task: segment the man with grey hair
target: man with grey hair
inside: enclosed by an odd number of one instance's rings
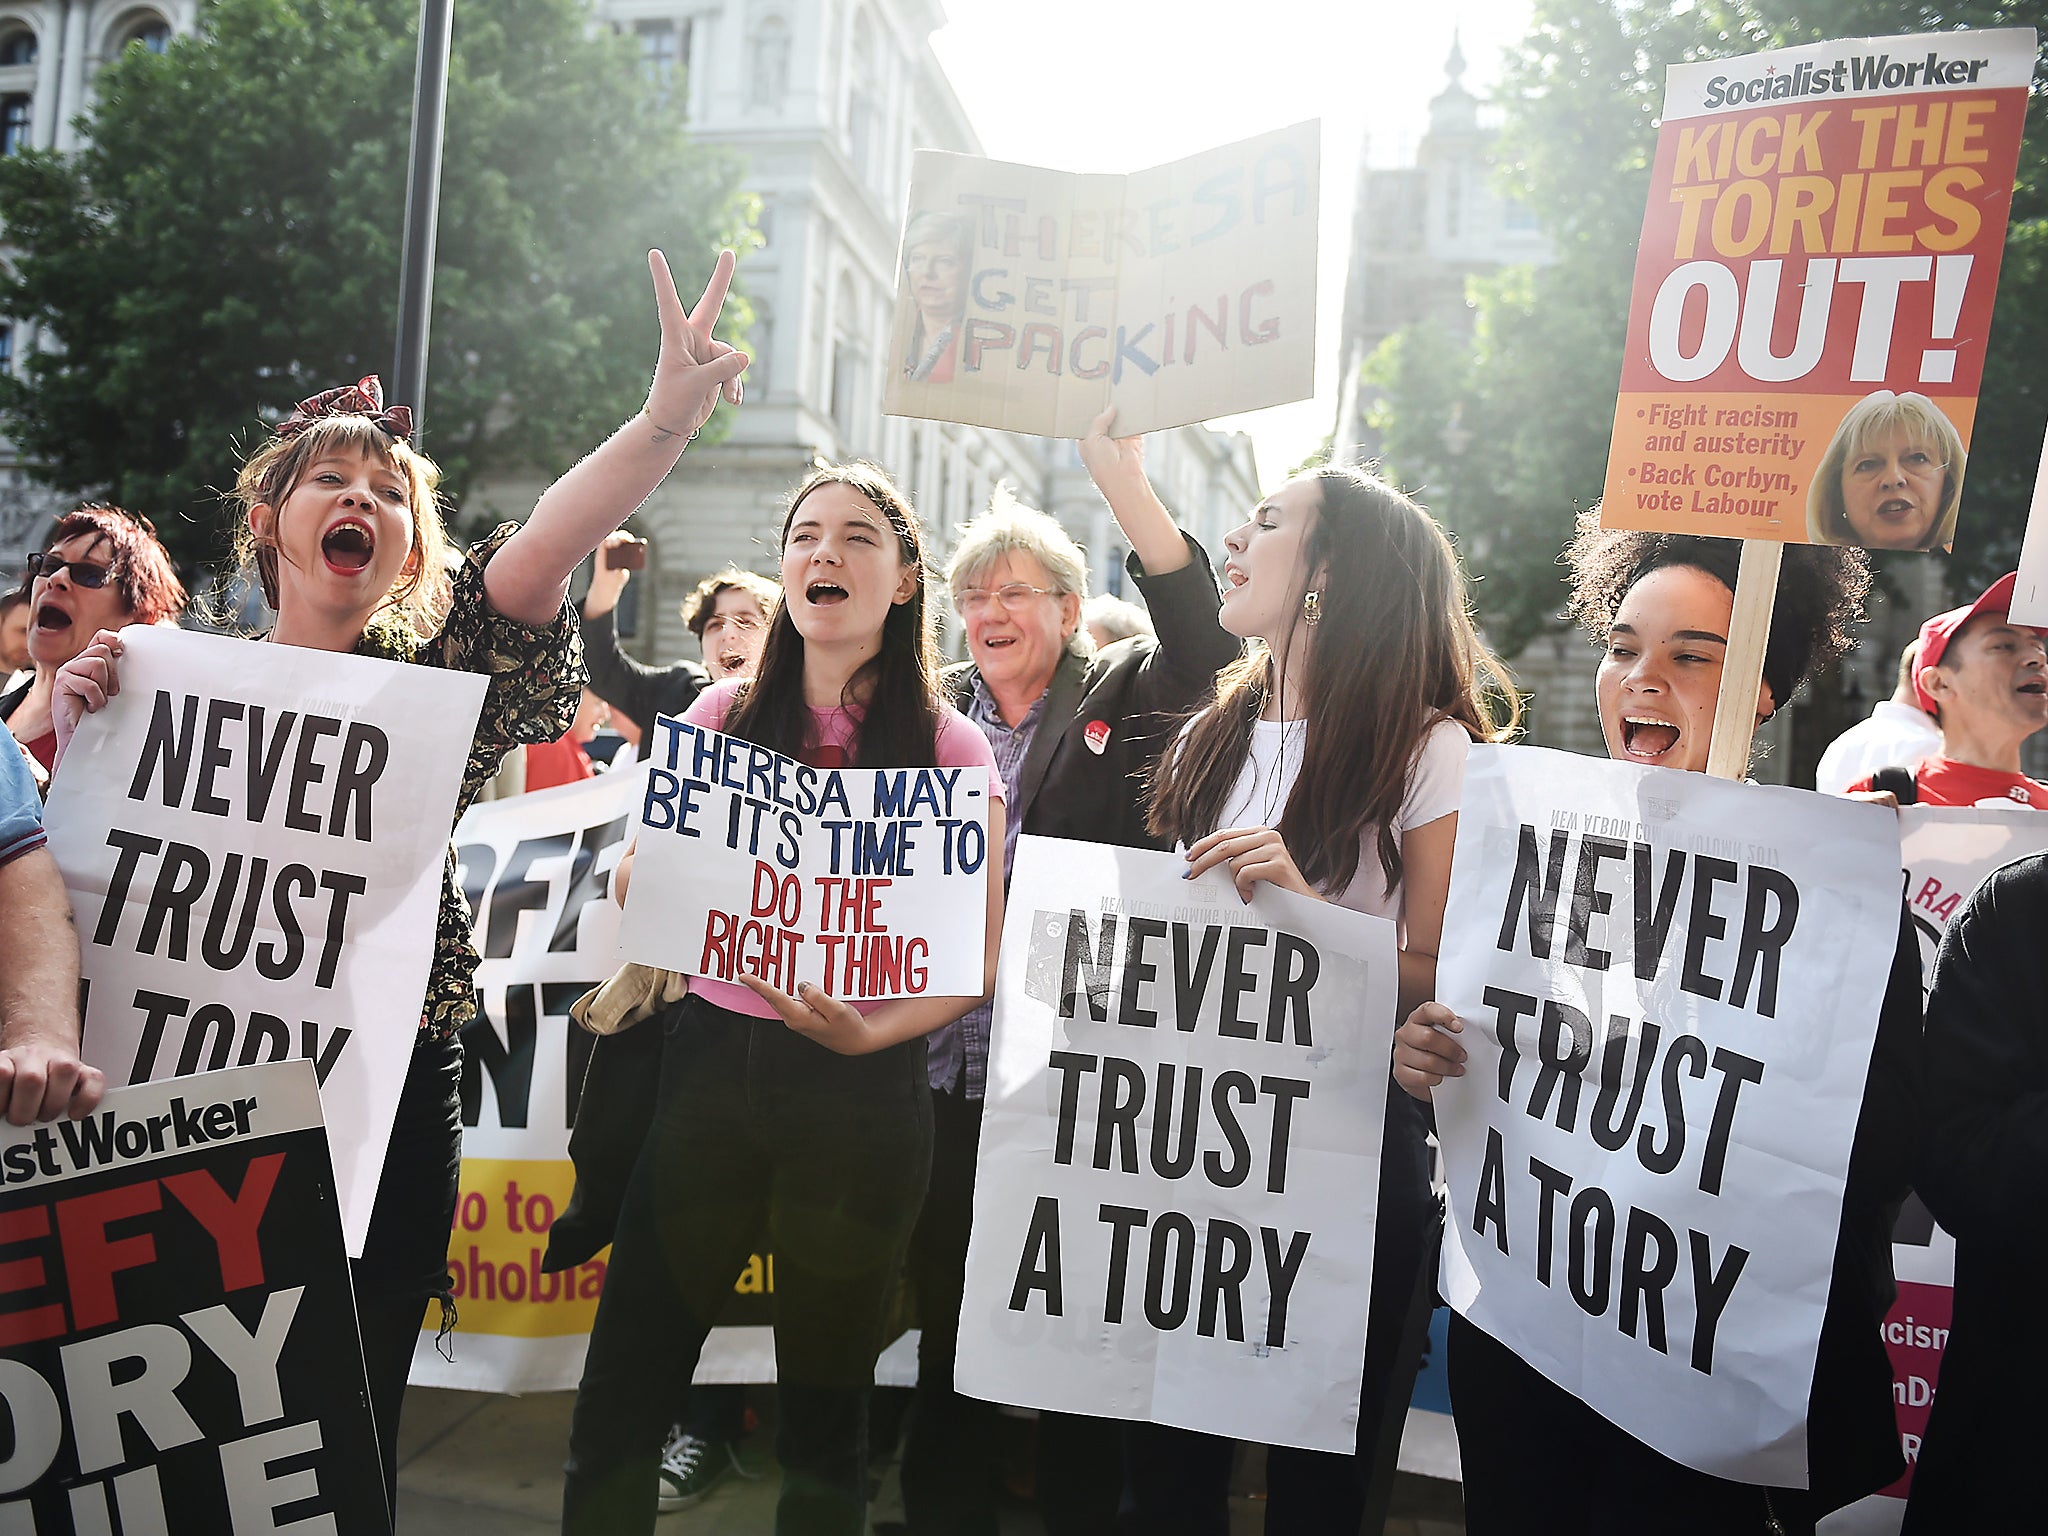
[[[1154,634],[1154,630],[1148,615],[1137,605],[1103,592],[1088,599],[1083,608],[1083,626],[1098,649],[1134,636]]]
[[[1096,418],[1080,454],[1131,548],[1127,569],[1146,597],[1158,631],[1097,649],[1080,626],[1087,590],[1087,558],[1056,521],[1000,492],[989,511],[964,525],[946,576],[964,630],[970,659],[946,673],[950,700],[988,735],[1007,788],[1006,877],[1020,832],[1137,847],[1169,847],[1146,829],[1145,779],[1181,719],[1208,696],[1216,671],[1238,658],[1239,642],[1218,623],[1220,596],[1210,559],[1157,498],[1143,474],[1141,438],[1111,439],[1113,409]],[[932,1179],[908,1259],[922,1324],[917,1389],[901,1473],[912,1536],[993,1536],[996,1526],[995,1409],[952,1390],[992,1010],[984,1006],[928,1039],[935,1140]],[[1040,1509],[1051,1536],[1106,1536],[1114,1527],[1121,1482],[1121,1427],[1112,1421],[1041,1414],[1037,1484]]]

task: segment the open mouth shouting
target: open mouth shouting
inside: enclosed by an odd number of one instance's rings
[[[720,678],[729,678],[743,675],[749,664],[748,654],[743,650],[726,650],[719,653],[713,663]]]
[[[323,558],[330,569],[346,576],[357,576],[369,566],[375,552],[375,534],[366,522],[354,518],[344,518],[329,528],[322,538],[320,546]]]
[[[806,601],[812,605],[820,607],[833,606],[847,601],[850,595],[844,587],[834,582],[819,580],[808,583],[804,590]]]
[[[73,615],[57,602],[46,600],[36,606],[33,616],[34,627],[38,630],[50,633],[59,633],[70,629],[74,622]]]
[[[1647,715],[1626,715],[1621,722],[1623,750],[1629,760],[1652,764],[1662,763],[1678,746],[1682,734],[1679,725]]]

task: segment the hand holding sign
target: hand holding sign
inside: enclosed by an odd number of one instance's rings
[[[60,668],[53,687],[52,716],[56,740],[55,759],[60,764],[73,733],[83,716],[105,707],[107,701],[119,693],[118,659],[125,650],[118,631],[101,629],[86,647]]]
[[[1433,1089],[1447,1078],[1463,1077],[1468,1052],[1453,1036],[1463,1032],[1463,1023],[1449,1007],[1433,1000],[1418,1006],[1396,1032],[1394,1050],[1394,1078],[1403,1091],[1424,1102],[1431,1102]]]
[[[896,1042],[873,1032],[866,1017],[847,1003],[806,982],[798,983],[794,996],[753,975],[742,973],[738,979],[772,1006],[789,1027],[840,1054],[862,1056]]]

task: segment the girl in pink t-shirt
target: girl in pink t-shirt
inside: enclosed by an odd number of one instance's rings
[[[896,1283],[930,1170],[932,1130],[923,1036],[974,1008],[992,991],[1002,918],[1001,863],[989,859],[982,995],[851,1004],[803,983],[793,995],[750,976],[743,986],[692,977],[690,996],[654,1024],[666,1030],[655,1119],[626,1188],[572,1423],[563,1525],[565,1536],[653,1531],[661,1443],[680,1393],[747,1257],[765,1240],[774,1260],[782,1486],[775,1530],[861,1535],[866,1526],[865,1405]],[[684,717],[819,766],[981,766],[990,770],[989,847],[1001,847],[1003,783],[984,735],[939,699],[920,525],[907,500],[879,469],[859,465],[819,468],[798,488],[782,531],[783,596],[753,680],[722,683],[702,694]]]

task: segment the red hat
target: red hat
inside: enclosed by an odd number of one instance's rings
[[[2008,614],[2016,583],[2016,571],[1998,579],[1971,604],[1938,614],[1926,620],[1920,630],[1914,669],[1914,689],[1920,708],[1931,716],[1937,712],[1937,705],[1919,681],[1920,670],[1939,663],[1953,637],[1968,621],[1982,613]],[[2034,626],[2020,626],[2046,635],[2048,631]]]

